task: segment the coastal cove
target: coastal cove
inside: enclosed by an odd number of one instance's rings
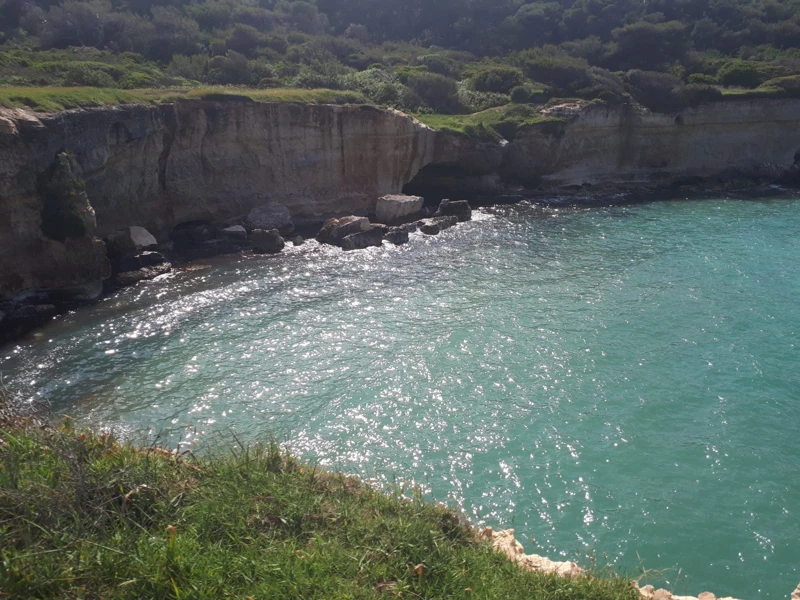
[[[664,571],[649,582],[694,596],[704,590],[745,599],[788,598],[800,578],[796,499],[800,495],[794,427],[800,415],[795,355],[800,314],[796,304],[800,200],[789,196],[762,200],[705,199],[589,208],[541,206],[527,203],[476,210],[473,220],[430,237],[414,232],[409,243],[349,253],[311,241],[275,256],[217,257],[110,295],[93,307],[69,314],[3,351],[0,366],[6,384],[23,400],[38,400],[90,427],[114,429],[126,438],[202,447],[211,441],[254,440],[273,433],[304,459],[384,485],[396,480],[420,484],[428,498],[461,506],[475,524],[514,528],[528,551],[564,560],[596,555],[597,562],[633,574],[638,566]]]

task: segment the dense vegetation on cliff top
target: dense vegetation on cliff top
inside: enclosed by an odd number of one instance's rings
[[[419,113],[467,114],[509,104],[542,103],[551,98],[583,98],[615,103],[634,99],[654,110],[671,111],[733,93],[766,96],[794,95],[800,93],[800,0],[412,0],[0,0],[0,86],[85,86],[127,89],[231,85],[258,88],[323,88],[356,92],[373,102]]]
[[[239,598],[268,599],[327,598],[536,598],[540,600],[635,600],[639,594],[627,579],[588,577],[569,579],[523,571],[476,536],[457,514],[440,506],[380,493],[355,480],[300,465],[272,444],[198,458],[116,444],[110,436],[78,432],[68,426],[53,430],[0,426],[0,596],[16,598]]]

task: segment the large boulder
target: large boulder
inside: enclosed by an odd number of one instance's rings
[[[247,216],[246,221],[246,225],[252,229],[268,230],[275,229],[281,234],[288,234],[294,231],[294,224],[289,210],[285,205],[275,202],[271,202],[252,209]]]
[[[425,200],[419,196],[397,195],[387,195],[378,199],[375,210],[377,220],[381,223],[391,224],[398,223],[415,218],[422,209]]]
[[[384,239],[389,242],[395,245],[399,245],[407,243],[409,240],[409,234],[408,230],[402,227],[393,227],[385,234]]]
[[[137,226],[131,226],[115,232],[109,235],[106,241],[109,252],[112,256],[118,256],[134,255],[146,250],[156,249],[157,245],[157,240],[151,233],[144,228]]]
[[[470,205],[466,200],[450,200],[446,199],[441,201],[436,213],[436,217],[443,216],[456,216],[459,222],[463,222],[471,220],[472,212]]]
[[[371,227],[370,221],[366,217],[346,216],[345,217],[333,218],[326,221],[317,236],[317,241],[321,243],[326,243],[334,245],[340,245],[345,236],[369,230]]]
[[[381,227],[372,227],[371,229],[348,235],[343,238],[341,242],[342,249],[347,251],[361,249],[374,246],[381,246],[384,236],[385,229]]]
[[[273,254],[281,252],[285,246],[285,241],[278,231],[275,229],[265,231],[265,230],[256,229],[251,232],[251,240],[253,244],[253,251],[256,253],[268,253]]]

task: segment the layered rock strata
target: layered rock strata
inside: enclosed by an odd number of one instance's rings
[[[430,181],[452,190],[459,186],[484,193],[563,193],[567,190],[649,188],[708,178],[750,175],[774,179],[797,173],[800,160],[800,99],[757,99],[709,104],[675,114],[654,114],[635,106],[561,105],[542,111],[549,121],[520,129],[512,141],[479,141],[455,133],[435,131],[397,111],[372,107],[194,101],[152,106],[131,105],[41,114],[0,108],[0,302],[28,293],[56,290],[65,293],[110,276],[102,238],[131,226],[145,227],[163,244],[174,228],[188,224],[247,225],[248,220],[280,218],[281,224],[268,223],[282,231],[342,214],[371,215],[379,198]],[[72,209],[81,213],[89,225],[84,233],[54,239],[45,225],[47,178],[60,158],[66,157],[81,191],[73,194]],[[254,208],[284,205],[290,214],[262,213]]]

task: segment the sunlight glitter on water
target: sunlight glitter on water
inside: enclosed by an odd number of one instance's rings
[[[229,431],[244,440],[275,434],[307,459],[384,484],[396,480],[419,484],[429,497],[463,507],[477,524],[514,527],[528,550],[554,557],[593,554],[632,573],[641,559],[647,569],[681,568],[665,575],[678,592],[714,591],[746,598],[784,598],[799,580],[800,530],[795,514],[800,488],[794,426],[800,416],[800,377],[795,361],[798,326],[800,201],[758,202],[709,200],[589,209],[544,208],[522,205],[477,211],[475,220],[431,237],[413,234],[411,244],[349,253],[309,242],[275,257],[224,258],[122,292],[47,327],[43,336],[5,351],[0,367],[8,384],[23,397],[44,399],[83,423],[112,428],[133,439],[160,437],[174,444],[233,443]]]

